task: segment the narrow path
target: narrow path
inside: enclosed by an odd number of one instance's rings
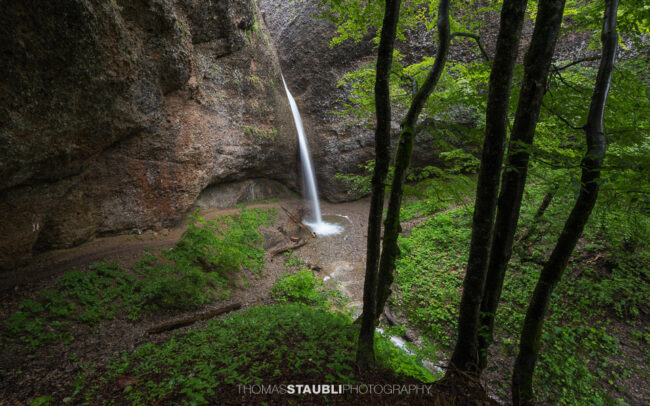
[[[137,261],[145,251],[173,247],[187,227],[186,219],[175,227],[158,231],[148,230],[141,234],[123,234],[96,238],[73,248],[50,251],[34,256],[27,265],[7,272],[0,272],[0,299],[2,299],[2,294],[21,286],[27,284],[58,276],[73,268],[86,269],[94,263],[105,260],[118,261],[127,265],[131,265]],[[207,209],[201,210],[200,214],[207,219],[238,213],[240,208],[230,208],[228,209]],[[246,208],[264,208],[277,207],[281,204],[299,204],[301,200],[286,200],[278,203],[264,203],[247,205]]]

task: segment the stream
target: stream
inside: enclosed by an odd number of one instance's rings
[[[308,263],[319,266],[321,271],[313,272],[329,286],[337,289],[349,302],[348,306],[354,319],[361,314],[363,303],[363,289],[365,274],[368,199],[363,199],[355,202],[340,204],[332,204],[325,202],[321,202],[323,213],[323,220],[343,228],[339,234],[323,236],[310,239],[309,243],[296,252],[300,259]],[[415,355],[409,348],[410,343],[402,337],[396,336],[389,336],[390,340],[395,347],[410,355]],[[445,372],[440,366],[425,360],[421,364],[434,373],[440,374]],[[385,329],[377,328],[377,332],[384,333]]]

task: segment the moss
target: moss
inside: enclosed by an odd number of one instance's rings
[[[245,134],[270,140],[277,138],[278,133],[278,129],[262,129],[254,127],[249,126],[245,126],[244,130]]]

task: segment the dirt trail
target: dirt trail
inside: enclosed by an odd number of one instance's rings
[[[79,326],[72,332],[75,338],[71,343],[46,346],[32,351],[27,348],[15,347],[8,351],[4,347],[0,352],[0,405],[26,405],[36,397],[58,393],[66,393],[68,386],[88,365],[102,366],[111,357],[123,351],[131,351],[139,345],[148,342],[164,342],[174,333],[202,326],[204,322],[163,334],[147,335],[146,330],[162,322],[184,317],[197,311],[187,312],[148,312],[135,323],[119,317],[96,326],[92,329],[87,326]],[[58,277],[73,267],[84,271],[93,263],[104,260],[117,261],[126,266],[134,265],[146,251],[172,247],[186,229],[186,222],[174,228],[158,232],[148,231],[141,234],[121,235],[98,238],[75,248],[48,252],[35,257],[27,267],[0,274],[0,326],[4,325],[5,320],[18,309],[18,304],[26,298],[36,296],[39,292],[52,286]],[[367,200],[337,204],[322,203],[324,216],[340,214],[348,217],[346,228],[346,235],[309,239],[308,244],[295,251],[297,257],[321,268],[320,277],[324,277],[339,269],[342,262],[354,264],[354,270],[362,269],[365,253],[365,230],[367,218]],[[272,303],[269,293],[275,281],[287,271],[284,256],[271,257],[267,252],[264,269],[259,275],[244,271],[240,274],[247,279],[249,283],[237,283],[228,299],[211,303],[199,311],[207,311],[235,303],[241,303],[244,308],[256,305]],[[289,207],[293,211],[302,205],[302,200],[293,199],[272,203],[247,205],[247,208]],[[278,238],[278,228],[290,224],[282,210],[278,209],[274,223],[264,231]],[[237,213],[240,209],[207,209],[200,212],[207,219]],[[356,295],[362,292],[355,287],[350,290]]]
[[[135,263],[145,251],[173,247],[187,227],[186,219],[175,227],[158,231],[149,230],[139,234],[126,234],[102,237],[97,238],[73,248],[49,251],[34,257],[27,265],[14,270],[0,273],[0,295],[8,290],[14,290],[22,285],[28,284],[57,276],[75,267],[79,269],[86,269],[92,264],[103,260],[118,261],[127,265]],[[228,209],[204,209],[199,212],[205,219],[210,219],[220,216],[234,214],[240,211],[237,207]],[[280,203],[264,203],[247,205],[246,208],[263,208],[276,207],[282,204],[294,206],[300,204],[300,200],[287,200]]]

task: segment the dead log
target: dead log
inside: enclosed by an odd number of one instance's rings
[[[281,206],[281,207],[292,221],[294,222],[305,230],[314,238],[316,238],[316,234],[307,227],[299,218],[294,215],[287,209],[283,206]]]
[[[401,325],[392,314],[387,305],[384,309],[384,313],[383,313],[386,319],[386,320],[390,326],[401,326]],[[415,342],[415,339],[409,333],[405,331],[405,333],[403,337],[406,341],[411,342]]]
[[[273,257],[277,255],[286,251],[295,249],[303,246],[307,244],[306,240],[295,244],[286,245],[268,252],[271,253],[269,254]]]
[[[390,308],[386,307],[384,309],[384,315],[387,321],[390,326],[400,325],[400,323],[396,321],[389,309]]]
[[[148,329],[146,334],[158,334],[167,331],[176,329],[190,325],[200,321],[206,320],[231,311],[237,310],[241,308],[241,303],[236,303],[224,307],[193,315],[182,319],[174,320],[164,323],[158,325]]]

